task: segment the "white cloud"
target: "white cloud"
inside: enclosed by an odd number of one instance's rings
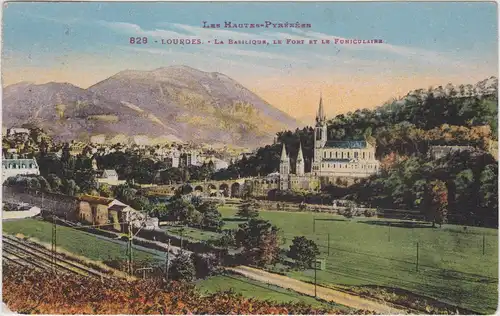
[[[243,40],[264,39],[269,40],[268,36],[260,37],[255,34],[222,30],[218,30],[214,31],[210,29],[179,24],[167,24],[187,33],[180,33],[175,31],[159,29],[153,30],[144,30],[139,25],[125,22],[114,22],[100,21],[101,24],[109,28],[118,32],[130,34],[135,34],[139,36],[149,36],[159,38],[191,38],[196,37],[205,41],[217,39],[227,41],[228,39]],[[230,47],[227,43],[223,45],[202,45],[195,47],[197,48],[218,53],[227,57],[237,56],[246,57],[252,57],[270,60],[280,60],[296,62],[306,62],[306,60],[295,57],[288,54],[282,54]],[[161,49],[146,49],[145,52],[160,54]],[[175,53],[171,51],[169,54]],[[242,46],[234,44],[236,46]]]
[[[275,68],[283,68],[280,62],[293,63],[294,67],[305,66],[309,68],[313,65],[322,67],[321,63],[327,62],[333,64],[337,67],[342,65],[384,71],[408,69],[438,68],[444,71],[474,71],[478,66],[476,62],[466,62],[459,60],[450,52],[446,53],[385,43],[375,44],[337,44],[327,49],[322,45],[282,45],[286,49],[284,53],[268,50],[264,51],[261,47],[245,45],[201,45],[191,46],[185,49],[196,51],[203,50],[204,54],[209,51],[213,52],[212,56],[236,60],[247,59],[255,59],[255,64],[276,62]],[[346,40],[347,38],[323,33],[292,28],[276,32],[257,29],[248,29],[256,32],[205,28],[196,26],[172,23],[161,23],[157,25],[165,29],[146,30],[135,24],[123,22],[114,22],[100,21],[101,24],[117,32],[159,38],[199,38],[205,42],[216,39],[225,41],[229,39],[242,40],[249,40],[258,39],[270,41],[277,39],[285,40],[287,38],[306,40],[315,39]],[[375,59],[373,55],[359,58],[354,57],[364,51],[380,53],[379,59]],[[197,54],[195,58],[200,58],[201,54]]]

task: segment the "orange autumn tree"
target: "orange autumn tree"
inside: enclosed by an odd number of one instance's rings
[[[447,219],[448,195],[448,190],[446,185],[443,181],[437,180],[433,180],[427,184],[426,190],[425,190],[423,207],[425,207],[424,214],[426,214],[428,220],[432,222],[433,228],[437,222],[440,226],[445,223]]]

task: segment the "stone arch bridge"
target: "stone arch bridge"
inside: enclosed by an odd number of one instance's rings
[[[272,179],[258,177],[244,178],[229,180],[219,180],[221,181],[211,180],[179,184],[163,185],[150,187],[145,189],[148,195],[172,195],[179,188],[183,187],[185,193],[197,192],[200,194],[205,196],[232,197],[236,198],[241,196],[246,187],[250,187],[254,195],[267,195],[268,191],[270,190],[279,188],[279,179]]]

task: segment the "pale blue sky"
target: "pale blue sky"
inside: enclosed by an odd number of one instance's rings
[[[85,87],[123,69],[149,69],[176,64],[184,64],[207,71],[223,72],[246,84],[258,78],[293,78],[317,76],[406,76],[463,78],[469,81],[482,76],[496,75],[498,66],[497,9],[495,2],[435,2],[394,3],[356,2],[235,3],[212,2],[190,3],[95,3],[10,3],[4,8],[3,27],[3,85],[21,81],[66,81]],[[381,38],[385,44],[359,45],[276,45],[262,46],[198,45],[180,46],[153,44],[151,39],[187,37],[205,40],[233,38],[237,39],[328,38],[334,37],[368,39]],[[300,30],[271,28],[267,29],[223,29],[213,30],[201,29],[202,21],[224,24],[224,20],[239,23],[261,23],[267,20],[310,23],[313,28]],[[150,43],[146,45],[129,45],[129,36],[148,36]]]

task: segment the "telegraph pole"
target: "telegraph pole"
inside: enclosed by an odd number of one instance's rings
[[[419,242],[417,242],[416,255],[416,270],[418,273],[419,257]]]
[[[166,279],[168,283],[169,271],[169,267],[170,263],[169,259],[170,243],[170,239],[168,239],[168,243],[166,255]]]
[[[128,227],[129,232],[128,248],[128,269],[129,275],[132,275],[133,270],[132,265],[133,267],[132,260],[132,230],[131,223],[129,220]]]
[[[388,242],[390,242],[391,227],[391,223],[389,223],[388,238]]]
[[[483,232],[482,245],[482,254],[485,255],[485,235]]]
[[[183,248],[183,238],[184,228],[182,228],[180,232],[181,234],[180,243],[180,247],[182,251]]]
[[[328,256],[330,256],[330,233],[328,233],[328,244],[327,242],[328,250]]]
[[[317,259],[315,255],[314,270],[314,296],[316,299],[317,295]]]
[[[52,227],[52,241],[51,246],[52,262],[53,268],[55,271],[56,261],[56,245],[57,233],[56,220],[55,215],[52,215],[52,222],[53,220]]]

